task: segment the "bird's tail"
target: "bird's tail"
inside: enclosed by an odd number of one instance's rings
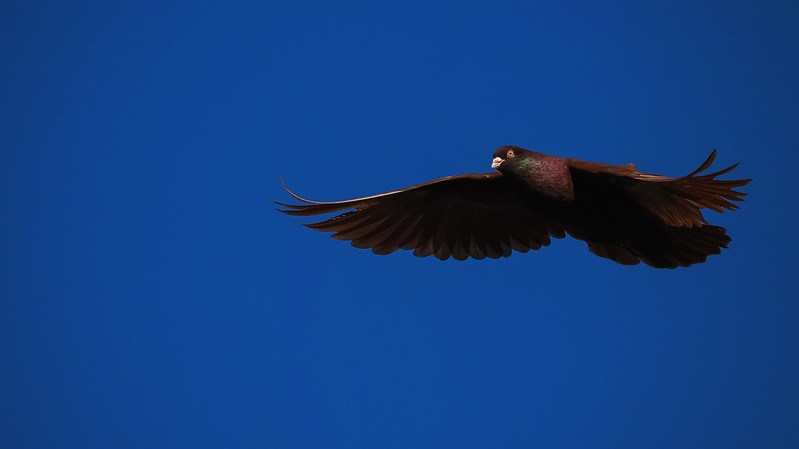
[[[726,248],[731,240],[724,228],[711,225],[706,225],[695,227],[677,227],[661,225],[660,232],[648,232],[640,234],[631,241],[626,243],[611,243],[588,240],[589,251],[601,257],[606,258],[625,265],[635,265],[642,262],[656,268],[671,268],[684,267],[703,262],[711,255],[719,254],[722,248]]]

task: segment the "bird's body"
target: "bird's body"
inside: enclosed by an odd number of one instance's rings
[[[718,211],[738,208],[731,201],[741,201],[744,194],[732,189],[747,184],[750,180],[718,180],[714,178],[732,170],[735,165],[715,173],[700,175],[713,161],[715,152],[695,171],[688,176],[674,178],[638,172],[633,164],[618,166],[547,155],[506,145],[495,152],[492,166],[499,172],[446,177],[408,188],[373,196],[338,202],[317,202],[304,199],[287,189],[302,205],[277,204],[290,208],[280,211],[292,215],[314,215],[350,210],[325,221],[307,226],[315,229],[335,232],[334,238],[352,241],[353,246],[372,249],[377,254],[387,254],[398,249],[412,250],[419,257],[433,255],[443,260],[453,257],[457,260],[508,257],[514,250],[523,252],[549,245],[550,237],[561,238],[567,234],[587,242],[592,253],[626,265],[633,265],[642,261],[656,268],[673,268],[703,262],[710,255],[719,253],[730,241],[724,228],[708,225],[701,213],[703,207]]]

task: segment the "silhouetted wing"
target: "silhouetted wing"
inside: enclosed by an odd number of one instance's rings
[[[446,177],[404,189],[367,197],[335,202],[321,202],[304,199],[283,185],[293,197],[306,204],[296,205],[276,203],[287,208],[279,211],[290,215],[309,216],[350,210],[325,221],[306,226],[316,230],[334,232],[333,238],[352,241],[353,246],[372,249],[376,254],[387,254],[399,249],[414,250],[414,255],[421,257],[433,255],[442,260],[452,257],[458,260],[507,257],[513,250],[524,252],[550,244],[550,236],[561,238],[566,236],[562,226],[547,217],[535,196],[520,195],[499,172]]]
[[[608,181],[621,185],[635,199],[637,203],[656,215],[666,224],[671,226],[686,227],[702,226],[707,223],[701,213],[701,209],[708,208],[718,212],[726,210],[734,210],[739,207],[730,201],[741,201],[746,194],[732,189],[748,184],[751,179],[735,180],[719,180],[715,178],[734,170],[738,163],[717,172],[701,175],[710,167],[716,156],[714,149],[707,160],[691,173],[682,177],[670,177],[639,172],[633,164],[617,166],[574,159],[568,159],[571,169],[606,177]]]

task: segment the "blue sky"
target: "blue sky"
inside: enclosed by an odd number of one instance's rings
[[[795,173],[799,158],[799,9],[794,2],[256,2],[9,2],[0,6],[0,298],[0,446],[12,448],[272,447],[277,448],[601,447],[632,448],[799,448],[799,320]],[[300,226],[304,220],[275,213],[271,200],[287,201],[278,179],[282,175],[301,195],[320,200],[344,199],[400,188],[445,175],[488,171],[494,148],[507,144],[608,163],[636,162],[640,170],[671,175],[686,174],[717,147],[719,165],[742,162],[734,176],[754,178],[740,212],[707,215],[711,222],[729,228],[731,247],[702,265],[674,271],[620,266],[589,254],[583,242],[558,239],[550,248],[501,260],[450,262],[415,258],[405,251],[381,258]]]

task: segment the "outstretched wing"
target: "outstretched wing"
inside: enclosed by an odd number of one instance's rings
[[[749,184],[750,179],[734,180],[720,180],[716,178],[733,170],[738,164],[726,168],[709,174],[700,174],[712,166],[717,150],[713,150],[707,160],[691,173],[682,177],[671,177],[651,174],[637,171],[633,164],[617,166],[574,159],[569,159],[570,169],[605,177],[610,181],[622,186],[635,200],[638,204],[653,213],[669,226],[682,227],[697,227],[707,224],[700,210],[706,208],[719,212],[726,210],[734,210],[739,207],[731,201],[743,201],[744,193],[732,189]]]
[[[306,225],[315,230],[334,232],[333,238],[352,241],[352,245],[361,248],[371,248],[376,254],[387,254],[399,249],[414,250],[414,255],[421,257],[433,255],[442,260],[452,257],[458,260],[507,257],[514,250],[524,252],[550,244],[550,236],[561,238],[565,236],[564,228],[546,216],[544,209],[537,206],[536,197],[521,196],[500,173],[450,176],[407,188],[377,195],[343,201],[325,202],[307,200],[294,193],[283,183],[287,191],[303,205],[276,203],[288,209],[278,209],[284,213],[297,216],[308,216],[347,211],[322,222]]]

